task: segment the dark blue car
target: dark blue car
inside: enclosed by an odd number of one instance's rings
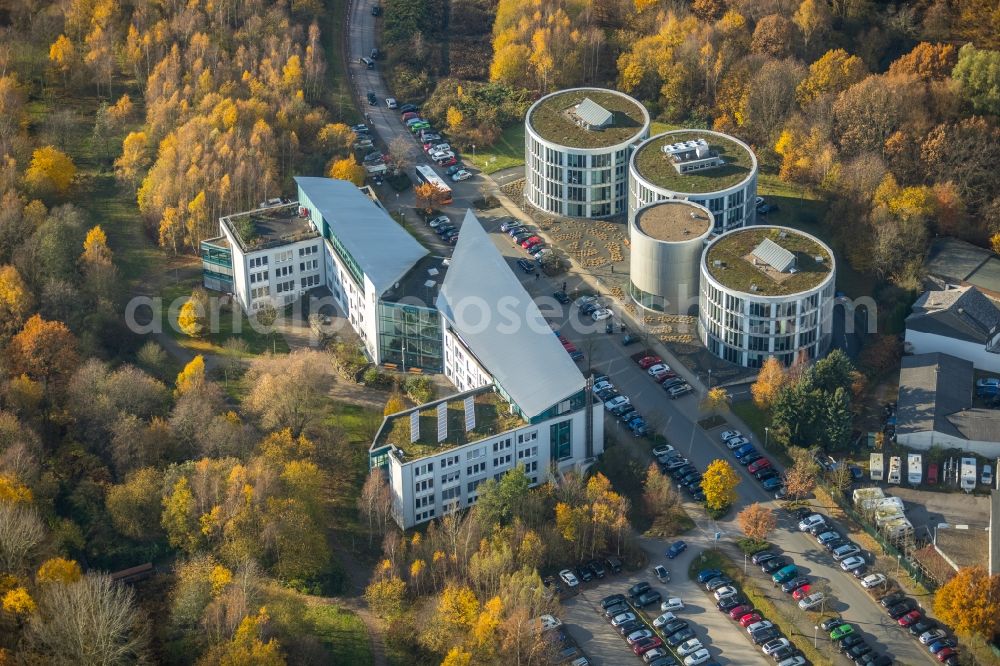
[[[722,575],[722,571],[717,569],[707,569],[699,572],[697,576],[697,581],[700,583],[705,583],[714,578],[718,577]]]
[[[670,546],[666,552],[666,557],[669,559],[673,559],[686,549],[687,547],[686,543],[682,540],[678,540]]]

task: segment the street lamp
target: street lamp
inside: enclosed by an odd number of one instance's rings
[[[897,554],[897,562],[896,577],[898,578],[900,566],[901,564],[901,554]]]
[[[769,434],[769,428],[770,427],[766,426],[764,427],[765,431],[765,442],[764,446],[765,450],[768,450]]]
[[[708,370],[708,389],[710,390],[712,387],[712,378],[711,380],[712,374],[712,370],[710,367]]]
[[[818,633],[819,627],[818,625],[814,625],[814,648],[818,648]]]
[[[748,562],[748,557],[747,553],[744,553],[744,572],[745,576],[747,574]]]

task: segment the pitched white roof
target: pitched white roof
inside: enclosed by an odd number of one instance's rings
[[[613,113],[588,98],[584,98],[577,106],[574,112],[577,117],[589,126],[598,127],[603,127],[611,123],[613,119]]]
[[[373,284],[377,293],[381,295],[398,281],[422,258],[429,253],[422,245],[379,206],[348,181],[327,178],[296,176],[295,181],[311,202],[320,212],[334,234],[347,249]]]
[[[467,211],[451,261],[437,299],[437,307],[469,349],[529,419],[535,416],[585,388],[585,379],[560,342],[519,280],[471,211]]]
[[[752,252],[753,256],[765,262],[778,272],[784,272],[795,266],[795,257],[793,253],[777,244],[769,238],[765,238]]]

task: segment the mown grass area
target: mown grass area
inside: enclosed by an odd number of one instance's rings
[[[325,89],[327,105],[334,120],[350,124],[354,124],[360,121],[361,116],[356,106],[356,102],[347,79],[347,64],[344,58],[347,39],[345,32],[348,0],[325,0],[326,19],[322,27],[322,40],[327,62]]]
[[[477,146],[475,151],[469,150],[462,156],[464,160],[472,164],[484,173],[489,174],[508,168],[524,165],[524,123],[517,123],[505,129],[495,143],[489,147]]]
[[[333,664],[350,664],[354,666],[366,666],[373,663],[369,638],[367,628],[359,616],[354,613],[334,605],[314,605],[307,610],[305,617],[312,625],[312,634],[316,636],[327,649]]]
[[[769,426],[770,422],[770,418],[767,413],[757,408],[751,399],[744,401],[736,402],[731,405],[732,411],[751,429],[758,440],[763,444],[765,440],[765,427]]]
[[[368,449],[382,421],[382,411],[347,403],[330,402],[322,420],[322,425],[337,433],[336,448],[336,464],[331,467],[331,512],[339,517],[334,528],[344,546],[352,545],[358,548],[366,547],[369,537],[367,527],[359,518],[356,503],[368,473]],[[380,545],[377,538],[373,544],[373,552],[377,551]]]
[[[163,330],[178,341],[180,345],[197,353],[229,356],[234,353],[224,347],[227,340],[234,337],[241,339],[248,345],[246,355],[258,355],[268,352],[287,353],[289,348],[283,336],[276,332],[270,335],[254,330],[247,316],[237,306],[219,308],[217,325],[213,325],[210,319],[206,325],[208,331],[202,338],[193,338],[182,333],[177,323],[177,317],[180,307],[195,287],[200,285],[200,279],[191,277],[182,277],[168,283],[161,291],[162,305],[162,320]]]
[[[657,121],[652,121],[650,125],[650,137],[666,132],[685,128],[685,126]]]
[[[743,574],[742,570],[718,550],[706,550],[698,557],[693,559],[688,572],[690,579],[696,579],[699,571],[706,569],[718,569],[734,580],[741,591],[762,616],[774,623],[805,657],[813,666],[832,666],[833,662],[825,653],[827,646],[822,650],[814,647],[811,638],[794,630],[795,624],[793,620],[787,617],[777,608],[753,579]]]

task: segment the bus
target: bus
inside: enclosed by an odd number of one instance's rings
[[[452,191],[442,178],[437,175],[431,166],[427,165],[417,165],[415,168],[417,178],[420,183],[432,184],[441,194],[441,198],[437,203],[446,205],[453,203]]]

